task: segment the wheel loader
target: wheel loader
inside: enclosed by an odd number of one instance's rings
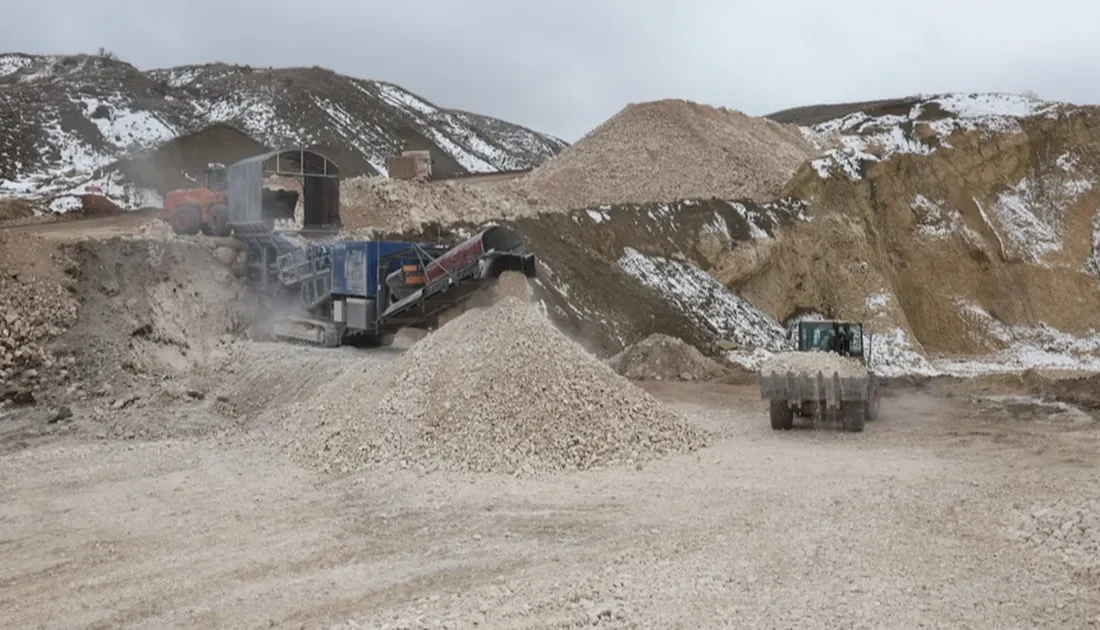
[[[793,331],[795,346],[798,352],[829,352],[856,359],[864,366],[865,374],[855,377],[834,372],[828,375],[822,371],[814,373],[788,371],[784,373],[761,370],[759,377],[762,398],[770,400],[770,424],[774,430],[791,430],[795,417],[832,420],[838,420],[845,431],[862,432],[866,422],[877,418],[879,404],[878,377],[868,368],[871,351],[871,337],[864,337],[862,323],[836,320],[811,320],[800,322]]]
[[[164,207],[154,215],[169,223],[176,234],[193,235],[201,232],[206,235],[224,237],[230,235],[229,184],[227,169],[223,164],[211,163],[203,171],[203,187],[173,190],[165,196]],[[280,206],[277,214],[293,216],[293,210],[297,203],[299,195],[298,191],[287,191],[262,188],[262,197],[264,206]]]

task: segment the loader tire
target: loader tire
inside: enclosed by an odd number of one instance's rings
[[[866,401],[844,403],[842,410],[843,415],[842,420],[842,425],[845,432],[863,432],[867,418],[868,404]]]
[[[210,207],[208,221],[210,234],[217,237],[226,237],[230,236],[231,230],[229,223],[229,210],[227,206],[223,204],[216,204]]]
[[[203,225],[200,207],[194,205],[186,204],[175,207],[172,213],[171,222],[173,231],[178,234],[187,235],[193,235],[199,233]]]
[[[772,400],[770,403],[770,416],[771,426],[773,430],[791,430],[793,427],[793,409],[790,408],[785,400]]]

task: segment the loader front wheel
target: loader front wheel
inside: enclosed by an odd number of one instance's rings
[[[770,403],[770,418],[772,430],[791,430],[793,427],[793,409],[791,409],[785,400],[772,400]]]
[[[223,204],[214,204],[209,211],[209,230],[213,236],[222,237],[228,237],[231,233],[231,229],[229,226],[229,210],[227,206]]]
[[[868,404],[866,401],[845,402],[842,409],[843,417],[842,421],[843,429],[847,432],[863,432],[867,418]]]
[[[201,211],[198,206],[185,204],[175,207],[172,213],[171,224],[174,232],[183,235],[193,235],[199,233],[202,227],[202,220]]]

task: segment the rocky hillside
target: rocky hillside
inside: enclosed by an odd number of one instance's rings
[[[1041,101],[1016,95],[954,94],[801,109],[775,118],[796,127],[812,149],[773,201],[697,199],[663,203],[607,204],[569,211],[532,205],[520,193],[510,202],[502,187],[496,208],[505,208],[541,260],[538,297],[564,328],[595,350],[611,355],[655,332],[677,336],[710,353],[750,366],[784,343],[783,326],[799,318],[823,316],[861,319],[875,335],[872,360],[884,374],[974,373],[978,371],[1055,367],[1100,370],[1100,149],[1100,108]],[[469,196],[470,208],[486,208],[490,196],[455,186],[445,204],[452,216],[463,216],[461,199]],[[665,168],[658,183],[664,196],[691,196],[692,180]],[[614,181],[626,171],[616,163],[595,161],[588,181]],[[647,137],[636,128],[599,141],[628,149]],[[570,150],[514,185],[518,189],[539,184],[539,171],[552,171]],[[686,148],[676,166],[685,172],[704,168],[692,161]],[[729,187],[732,194],[766,189]]]
[[[556,138],[485,116],[442,108],[392,84],[342,76],[321,68],[265,69],[219,64],[141,71],[127,63],[104,56],[43,56],[0,54],[0,196],[44,195],[79,188],[92,179],[112,181],[109,172],[119,159],[155,147],[169,145],[180,136],[188,138],[191,146],[217,145],[220,152],[232,157],[264,147],[305,146],[330,153],[347,176],[384,173],[386,155],[402,149],[428,149],[434,154],[437,171],[444,175],[533,168],[567,146]],[[139,185],[157,187],[172,178],[149,177]],[[154,164],[149,170],[179,170],[178,159],[169,164]],[[205,154],[192,161],[214,157]]]

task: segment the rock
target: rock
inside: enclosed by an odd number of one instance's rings
[[[137,400],[137,396],[128,395],[119,398],[112,403],[111,408],[114,410],[118,410],[124,408],[132,403]]]
[[[219,247],[214,250],[213,255],[218,261],[227,266],[231,266],[236,262],[238,255],[236,251],[228,247]]]
[[[589,617],[592,621],[597,622],[603,620],[607,620],[612,618],[614,608],[613,604],[601,603],[590,607],[588,611]]]
[[[54,424],[58,422],[72,418],[73,414],[70,408],[66,406],[62,406],[53,411],[47,418],[46,423],[49,424]]]
[[[36,401],[33,391],[27,388],[10,387],[0,391],[0,402],[9,401],[16,405],[33,405]]]

